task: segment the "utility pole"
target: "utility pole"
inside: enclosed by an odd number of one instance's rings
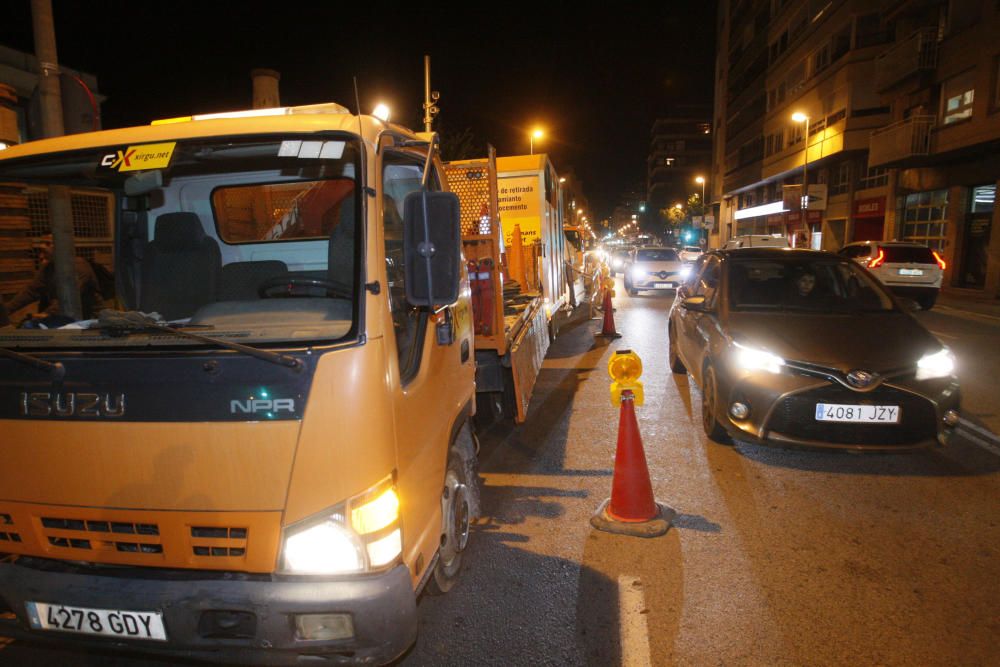
[[[432,132],[432,123],[439,110],[436,103],[440,96],[439,92],[431,90],[430,59],[430,55],[424,55],[424,86],[425,98],[423,106],[424,110],[424,116],[423,120],[425,132]]]
[[[61,313],[77,320],[82,318],[81,298],[76,282],[75,259],[75,245],[69,186],[54,185],[49,187],[48,200],[48,214],[53,240],[53,258],[55,273],[56,291]],[[38,85],[40,96],[43,132],[46,137],[62,136],[64,132],[58,61],[51,0],[32,0],[31,4],[36,58],[39,64],[39,76]]]

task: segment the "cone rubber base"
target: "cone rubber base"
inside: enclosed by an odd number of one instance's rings
[[[606,333],[600,332],[594,333],[595,337],[602,338],[609,338],[614,339],[621,338],[622,334],[616,331],[615,333]]]
[[[624,521],[617,520],[608,513],[610,498],[602,503],[590,520],[592,527],[607,532],[618,534],[648,538],[662,536],[669,530],[672,521],[676,516],[676,511],[660,503],[656,503],[658,510],[658,515],[647,521],[638,522]]]

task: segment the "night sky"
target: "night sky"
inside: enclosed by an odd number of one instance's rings
[[[645,164],[653,120],[674,104],[712,101],[715,2],[605,3],[602,8],[581,9],[586,3],[541,8],[537,3],[483,5],[473,8],[434,3],[392,4],[315,1],[227,2],[67,1],[53,0],[59,60],[66,66],[96,74],[105,101],[102,120],[105,128],[144,124],[155,118],[248,108],[251,100],[250,69],[269,67],[281,72],[280,94],[283,106],[335,101],[355,110],[352,76],[358,77],[362,110],[367,114],[379,100],[392,107],[394,121],[422,130],[423,54],[431,55],[432,87],[442,93],[435,129],[446,135],[470,131],[479,146],[492,142],[500,155],[528,153],[528,129],[541,125],[548,135],[535,149],[549,153],[558,171],[573,169],[582,179],[595,213],[606,217],[624,191],[645,183]],[[4,0],[0,25],[0,44],[33,53],[30,0]]]

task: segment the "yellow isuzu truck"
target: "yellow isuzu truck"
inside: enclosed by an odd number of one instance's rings
[[[480,512],[475,439],[470,423],[475,404],[475,360],[469,284],[461,252],[458,199],[448,189],[433,137],[329,104],[201,116],[35,142],[0,151],[1,216],[29,215],[24,200],[42,205],[61,195],[81,196],[114,222],[116,308],[102,311],[99,318],[50,329],[5,327],[0,335],[0,635],[243,663],[288,664],[325,658],[336,664],[388,662],[405,651],[417,636],[416,597],[424,587],[445,592],[458,576],[471,524]]]

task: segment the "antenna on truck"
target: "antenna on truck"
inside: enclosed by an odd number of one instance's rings
[[[361,120],[360,116],[361,116],[360,100],[358,90],[357,77],[353,76],[353,82],[356,106],[356,112],[359,124],[359,138],[363,137],[363,129]]]

